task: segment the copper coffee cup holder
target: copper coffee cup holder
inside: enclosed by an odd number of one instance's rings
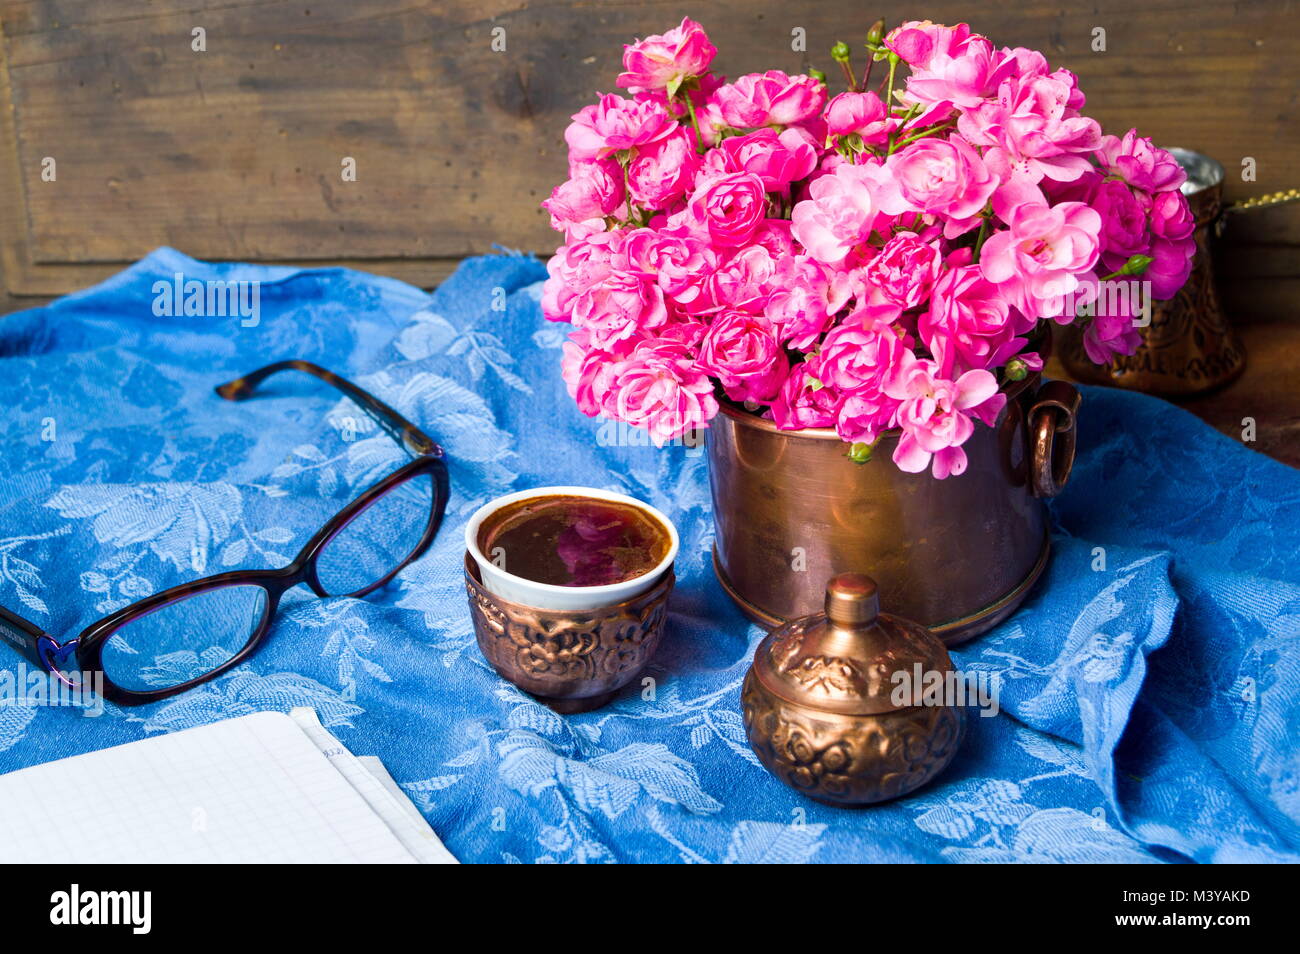
[[[671,566],[651,589],[622,602],[590,610],[556,611],[520,604],[498,597],[485,588],[473,558],[465,553],[465,576],[469,605],[479,649],[498,674],[558,712],[566,714],[587,711],[606,704],[644,669],[657,649],[667,617],[667,601],[676,579]]]

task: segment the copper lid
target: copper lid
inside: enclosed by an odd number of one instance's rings
[[[753,669],[756,678],[768,691],[789,702],[838,714],[875,715],[910,707],[911,702],[898,703],[900,683],[910,690],[918,674],[954,669],[943,643],[920,624],[880,612],[878,590],[873,580],[861,574],[839,574],[827,583],[824,612],[793,620],[766,637],[756,651]],[[906,673],[910,682],[903,684],[895,673]]]

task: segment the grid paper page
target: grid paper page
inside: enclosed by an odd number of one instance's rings
[[[371,759],[372,765],[354,755],[321,724],[315,710],[310,707],[296,707],[288,714],[347,781],[362,797],[416,861],[425,864],[454,864],[458,863],[437,837],[423,816],[391,778],[378,759]]]
[[[282,712],[263,712],[48,763],[0,776],[0,863],[72,862],[193,863],[414,863],[415,859],[298,725]]]

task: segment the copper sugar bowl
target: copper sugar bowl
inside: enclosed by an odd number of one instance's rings
[[[468,600],[478,646],[498,674],[558,712],[566,714],[587,711],[604,705],[641,673],[657,649],[666,623],[668,599],[676,579],[671,566],[652,588],[627,600],[597,609],[558,611],[529,606],[501,598],[484,587],[476,564],[467,552],[465,558],[465,578]]]
[[[750,745],[764,766],[786,785],[816,800],[843,806],[868,805],[902,796],[926,784],[950,763],[959,748],[964,728],[963,709],[945,703],[942,694],[922,690],[926,674],[941,674],[946,683],[955,670],[943,643],[921,625],[881,612],[876,585],[868,576],[841,573],[826,586],[824,611],[791,622],[768,634],[758,647],[742,688],[743,719]]]
[[[979,423],[964,446],[969,462],[965,473],[942,480],[901,471],[891,460],[898,436],[885,436],[868,462],[858,463],[847,457],[848,446],[830,429],[779,430],[772,422],[733,406],[725,406],[706,432],[715,526],[714,567],[723,586],[749,618],[769,628],[816,611],[822,603],[824,580],[846,568],[859,568],[879,582],[886,611],[921,622],[950,646],[990,629],[1018,607],[1044,570],[1049,554],[1048,523],[1043,499],[1062,491],[1073,463],[1079,394],[1072,385],[1035,376],[1005,386],[1009,402],[992,428]]]

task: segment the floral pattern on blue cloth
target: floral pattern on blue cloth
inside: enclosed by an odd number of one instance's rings
[[[5,453],[0,461],[0,600],[61,639],[125,603],[187,579],[232,568],[283,565],[327,516],[403,460],[402,451],[348,401],[318,381],[279,376],[237,406],[215,398],[213,385],[275,359],[306,358],[351,378],[397,408],[448,448],[454,498],[434,548],[370,600],[318,599],[304,590],[287,595],[268,642],[246,663],[200,688],[145,707],[84,710],[0,697],[0,772],[260,710],[309,705],[353,752],[378,755],[459,859],[490,862],[1125,862],[1300,861],[1300,475],[1220,435],[1186,413],[1141,395],[1086,389],[1074,481],[1053,505],[1054,555],[1046,576],[1019,613],[953,655],[1000,689],[1001,713],[969,716],[967,742],[948,772],[914,796],[865,810],[836,809],[806,800],[764,773],[746,743],[738,689],[761,630],[747,623],[715,583],[708,557],[713,531],[704,459],[699,448],[654,448],[577,413],[557,372],[564,329],[541,319],[542,265],[508,253],[467,260],[432,296],[398,282],[352,271],[201,263],[164,248],[99,286],[0,320],[0,385]],[[645,498],[676,520],[683,540],[669,631],[651,670],[653,694],[635,684],[598,712],[561,717],[498,678],[475,647],[461,579],[462,524],[478,505],[509,490],[562,482],[607,487]],[[260,319],[155,316],[153,287],[180,273],[198,281],[260,281]],[[203,670],[206,647],[197,645],[154,660],[160,681]],[[20,657],[0,650],[0,677],[18,678]]]

